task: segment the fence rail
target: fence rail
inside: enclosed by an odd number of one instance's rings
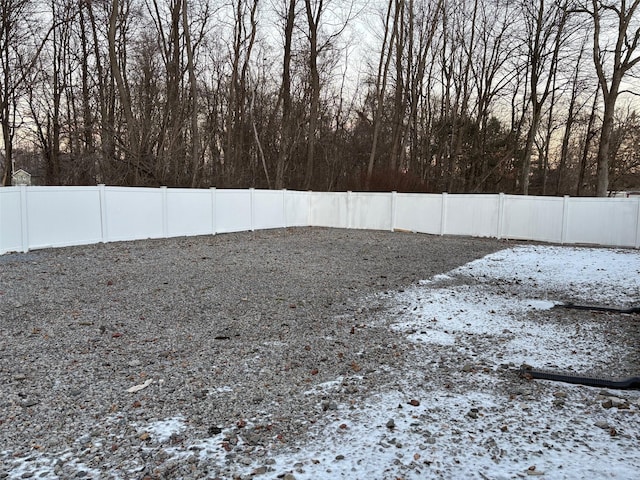
[[[0,254],[15,251],[116,241],[200,235],[299,226],[314,226],[382,230],[405,230],[430,234],[504,238],[570,244],[585,244],[640,248],[640,198],[535,197],[498,194],[424,194],[349,192],[311,192],[244,189],[183,189],[98,186],[92,187],[0,187]]]

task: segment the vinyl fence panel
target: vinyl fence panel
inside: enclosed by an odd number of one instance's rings
[[[21,188],[17,187],[5,187],[0,189],[0,254],[17,251],[28,251],[28,245],[25,238],[23,243],[23,230],[22,226],[23,208],[27,208],[21,200]],[[25,224],[25,234],[27,233]],[[23,191],[26,192],[25,186]],[[26,220],[26,212],[24,214]]]
[[[348,227],[356,229],[388,230],[392,230],[392,195],[388,193],[364,193],[348,193]]]
[[[444,196],[446,204],[444,206],[444,225],[443,234],[476,236],[477,237],[494,237],[498,236],[499,217],[499,210],[498,206],[499,199],[498,195],[463,195],[448,195]]]
[[[555,197],[533,197],[509,195],[505,195],[504,211],[502,223],[502,234],[505,238],[542,241],[560,243],[562,242],[564,199]]]
[[[265,229],[282,228],[285,224],[285,210],[283,192],[274,190],[253,190],[253,229]]]
[[[394,228],[398,229],[430,234],[442,234],[442,213],[443,195],[435,194],[414,194],[398,193],[396,199]]]
[[[163,208],[163,196],[162,189],[154,188],[126,187],[106,187],[104,191],[103,210],[106,214],[103,223],[103,233],[104,241],[124,241],[151,238],[161,238],[165,236],[167,228],[165,212]]]
[[[293,191],[283,190],[284,200],[284,227],[300,227],[309,226],[310,214],[310,201],[311,195],[309,192]]]
[[[181,236],[202,235],[215,233],[212,195],[214,195],[211,190],[193,189],[165,189],[166,201],[166,215],[167,229],[166,236],[170,237]]]
[[[565,243],[576,243],[601,244],[615,246],[631,246],[635,244],[637,231],[636,227],[638,220],[638,210],[640,203],[640,199],[616,198],[604,199],[592,198],[570,198],[568,206],[567,217],[565,221],[567,229],[565,239]]]
[[[309,219],[309,224],[313,226],[341,228],[348,228],[348,193],[344,192],[325,192],[321,193],[313,192],[310,195],[311,199]]]
[[[28,214],[27,221],[29,248],[40,248],[79,245],[97,243],[102,241],[102,230],[100,214],[100,196],[98,190],[94,187],[78,187],[71,189],[64,187],[28,187],[27,192],[27,204]]]
[[[252,222],[252,192],[249,190],[233,189],[215,189],[215,208],[216,232],[225,233],[243,231],[249,231],[253,229]]]

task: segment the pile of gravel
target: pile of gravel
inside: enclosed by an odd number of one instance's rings
[[[252,462],[250,458],[303,442],[308,426],[319,421],[338,406],[383,390],[408,357],[400,353],[413,347],[403,335],[388,328],[387,301],[398,291],[504,247],[504,243],[496,240],[318,228],[303,228],[63,248],[0,256],[0,478],[232,478],[237,466]],[[198,449],[177,462],[170,449],[192,444],[194,439],[210,439],[211,455],[199,455]],[[304,394],[316,386],[340,379],[341,385],[330,397]],[[189,427],[164,438],[159,425],[176,420]],[[127,390],[138,385],[145,386],[135,393]]]

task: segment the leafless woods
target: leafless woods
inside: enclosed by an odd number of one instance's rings
[[[14,168],[30,170],[39,184],[96,184],[201,187],[211,186],[332,190],[356,189],[379,190],[604,195],[610,190],[640,187],[640,118],[636,111],[640,87],[640,0],[0,0],[0,128],[2,132],[0,167],[3,185],[10,184]]]

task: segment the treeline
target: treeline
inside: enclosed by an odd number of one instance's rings
[[[38,184],[59,185],[93,184],[200,187],[243,187],[330,190],[381,190],[606,195],[608,191],[640,187],[640,119],[634,110],[634,96],[640,95],[637,77],[640,54],[640,0],[0,0],[0,127],[2,131],[2,183],[9,186],[14,167],[30,171]]]

